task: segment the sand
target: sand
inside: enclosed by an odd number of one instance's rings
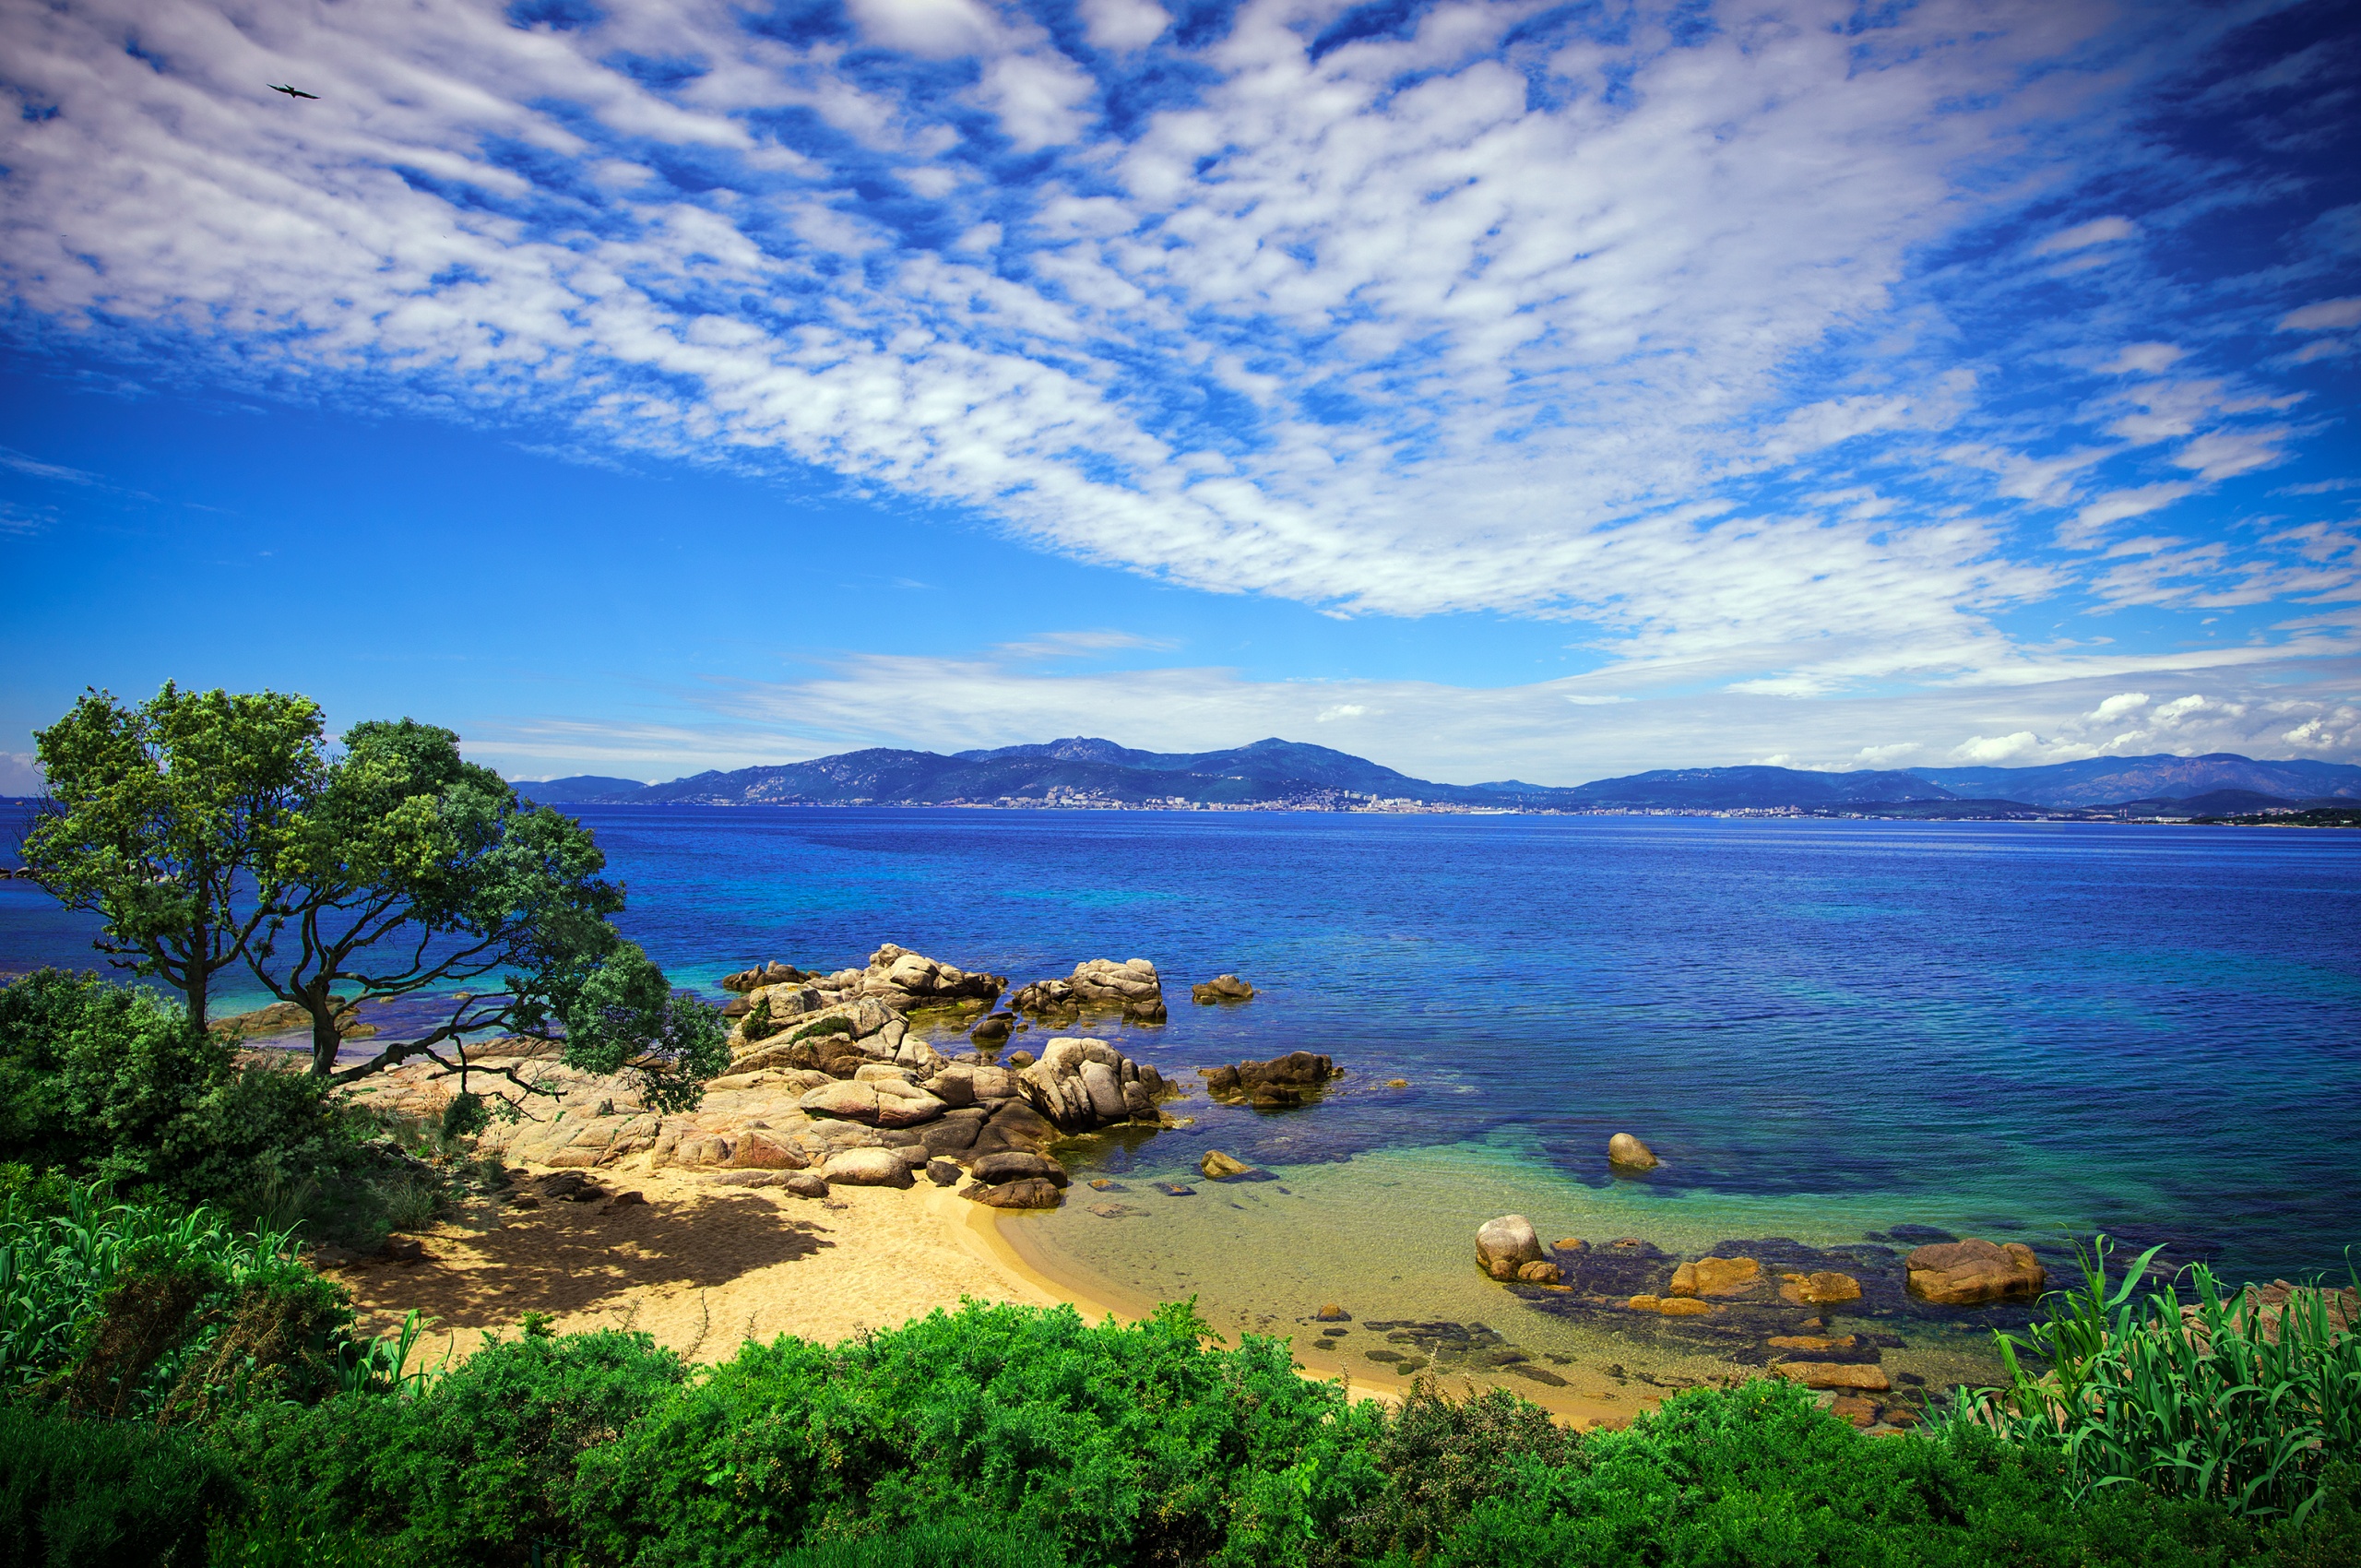
[[[779,1190],[714,1185],[707,1173],[598,1171],[608,1193],[638,1192],[645,1204],[545,1202],[532,1209],[483,1200],[417,1237],[423,1255],[413,1262],[371,1259],[327,1271],[352,1290],[366,1333],[394,1329],[412,1309],[432,1322],[410,1359],[413,1367],[454,1364],[481,1346],[483,1331],[513,1337],[528,1311],[550,1313],[557,1333],[614,1328],[642,1332],[694,1361],[726,1361],[744,1341],[789,1335],[825,1343],[904,1324],[938,1309],[955,1312],[963,1299],[1074,1307],[1088,1321],[1135,1321],[1153,1306],[1056,1278],[1015,1240],[1023,1222],[922,1182],[911,1191],[836,1187],[826,1200],[800,1199]],[[1351,1397],[1399,1401],[1408,1383],[1344,1365],[1298,1331],[1307,1376],[1347,1379]],[[1516,1388],[1581,1427],[1626,1422],[1642,1402],[1619,1406],[1537,1387]]]

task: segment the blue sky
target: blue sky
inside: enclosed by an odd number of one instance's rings
[[[848,0],[796,4],[0,0],[0,790],[28,787],[30,734],[90,683],[137,695],[165,681],[307,691],[340,723],[404,713],[453,725],[475,755],[522,778],[590,770],[649,778],[882,743],[955,748],[1090,732],[1159,750],[1313,739],[1435,778],[1568,781],[1678,763],[1893,766],[2213,749],[2361,762],[2361,478],[2351,419],[2361,326],[2361,29],[2343,6],[2315,5],[1338,4]]]

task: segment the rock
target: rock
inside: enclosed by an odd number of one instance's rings
[[[1813,1306],[1830,1306],[1861,1299],[1862,1293],[1858,1281],[1842,1273],[1821,1272],[1809,1275],[1791,1273],[1783,1274],[1779,1293],[1781,1299],[1792,1304]]]
[[[1204,1071],[1209,1093],[1220,1100],[1242,1099],[1260,1109],[1282,1109],[1302,1104],[1314,1092],[1343,1074],[1327,1055],[1299,1051],[1264,1062],[1245,1061]]]
[[[627,1190],[616,1194],[608,1206],[610,1211],[626,1207],[647,1206],[647,1201],[642,1194],[636,1191]]]
[[[1007,1151],[988,1156],[973,1162],[968,1169],[974,1180],[985,1185],[997,1185],[1014,1181],[1031,1179],[1045,1180],[1061,1188],[1069,1184],[1070,1176],[1060,1163],[1041,1154],[1015,1151]]]
[[[1832,1415],[1857,1428],[1867,1428],[1876,1424],[1879,1408],[1874,1402],[1856,1395],[1841,1395],[1828,1407]]]
[[[1589,1243],[1579,1238],[1561,1238],[1551,1244],[1551,1252],[1560,1254],[1579,1255],[1589,1252]]]
[[[1979,1305],[2005,1300],[2030,1300],[2040,1296],[2046,1284],[2046,1271],[2027,1246],[2015,1242],[1998,1244],[1974,1238],[1952,1242],[1920,1246],[1905,1258],[1908,1293],[1936,1305]]]
[[[1643,1294],[1631,1297],[1626,1304],[1632,1310],[1652,1313],[1667,1316],[1706,1316],[1717,1310],[1705,1301],[1687,1297],[1664,1297]]]
[[[1201,1158],[1199,1164],[1201,1171],[1206,1178],[1217,1180],[1250,1174],[1254,1169],[1219,1150],[1208,1150]]]
[[[888,1075],[862,1081],[836,1082],[812,1091],[799,1102],[801,1110],[818,1115],[832,1116],[884,1127],[907,1127],[932,1121],[948,1109],[941,1099],[898,1076]]]
[[[1010,999],[1011,1009],[1022,1013],[1077,1013],[1086,1007],[1120,1009],[1128,1016],[1142,1022],[1163,1022],[1168,1013],[1155,965],[1143,957],[1120,962],[1095,958],[1079,964],[1067,979],[1036,981],[1019,989]]]
[[[745,1188],[776,1188],[788,1186],[792,1177],[802,1174],[799,1172],[752,1170],[725,1170],[706,1178],[708,1185]]]
[[[1726,1297],[1744,1294],[1762,1283],[1762,1272],[1759,1261],[1750,1258],[1726,1259],[1710,1256],[1678,1265],[1667,1293],[1676,1297]]]
[[[512,1194],[507,1200],[510,1205],[516,1208],[528,1210],[540,1207],[540,1198],[528,1194]]]
[[[811,1161],[802,1152],[759,1131],[746,1131],[735,1141],[727,1163],[736,1169],[781,1170],[801,1170]]]
[[[858,985],[860,993],[903,1011],[930,1007],[943,1007],[969,1002],[992,1003],[1008,987],[1006,977],[962,970],[888,943],[874,950]]]
[[[1014,1209],[1056,1207],[1063,1201],[1061,1188],[1047,1180],[1025,1179],[991,1186],[976,1183],[961,1190],[961,1196],[990,1206]]]
[[[404,1265],[412,1265],[425,1260],[426,1253],[422,1243],[416,1238],[394,1235],[386,1238],[379,1248],[378,1255],[387,1261]]]
[[[751,968],[747,970],[725,977],[720,982],[723,989],[739,992],[746,992],[766,986],[801,981],[813,978],[796,968],[773,961],[766,965]]]
[[[914,1183],[908,1165],[894,1150],[883,1148],[849,1148],[831,1156],[819,1173],[830,1184],[909,1188]]]
[[[1182,1184],[1160,1182],[1152,1184],[1156,1191],[1166,1195],[1175,1197],[1195,1195],[1194,1189]]]
[[[932,1158],[928,1160],[925,1167],[926,1175],[936,1186],[946,1187],[955,1185],[960,1181],[962,1173],[957,1164],[950,1159],[940,1158]]]
[[[1013,1069],[1020,1069],[1035,1064],[1036,1059],[1032,1052],[1021,1050],[1011,1054],[1008,1065]]]
[[[1386,1081],[1384,1087],[1393,1089],[1405,1089],[1410,1087],[1409,1080],[1396,1077]]]
[[[1528,1218],[1519,1214],[1492,1218],[1478,1229],[1476,1246],[1477,1263],[1493,1279],[1505,1280],[1515,1277],[1518,1269],[1529,1262],[1546,1261],[1538,1237]]]
[[[1654,1170],[1661,1163],[1648,1146],[1634,1135],[1627,1133],[1618,1133],[1611,1137],[1608,1144],[1608,1156],[1610,1166],[1619,1170],[1637,1172]]]
[[[538,1184],[542,1196],[574,1202],[593,1201],[603,1194],[595,1182],[576,1170],[564,1170],[543,1177]]]
[[[1209,982],[1199,983],[1192,988],[1192,1002],[1207,1005],[1250,1000],[1256,994],[1255,988],[1234,974],[1224,973]]]
[[[1504,1373],[1551,1387],[1569,1387],[1568,1380],[1557,1373],[1526,1362],[1516,1362],[1501,1366],[1499,1371]]]
[[[1517,1268],[1515,1277],[1522,1282],[1548,1285],[1559,1285],[1562,1279],[1562,1271],[1558,1264],[1544,1260],[1526,1263]]]
[[[970,1031],[970,1038],[980,1045],[1003,1041],[1011,1036],[1014,1020],[1008,1015],[993,1014],[979,1021]]]
[[[1099,1218],[1110,1219],[1144,1216],[1145,1211],[1134,1208],[1118,1202],[1107,1202],[1089,1206],[1088,1212]]]
[[[301,1032],[308,1036],[314,1028],[311,1013],[300,1004],[284,1000],[254,1011],[211,1018],[207,1028],[214,1034],[235,1034],[250,1039]],[[367,1039],[379,1034],[378,1027],[359,1021],[360,1005],[344,996],[333,994],[327,999],[333,1010],[339,1039]]]
[[[1879,1366],[1863,1364],[1793,1361],[1775,1364],[1771,1370],[1775,1374],[1801,1384],[1808,1388],[1883,1393],[1891,1391],[1891,1383],[1885,1372]]]
[[[814,1199],[827,1197],[829,1190],[828,1183],[823,1176],[810,1171],[790,1173],[779,1184],[783,1189],[801,1197]]]
[[[1323,1305],[1315,1314],[1315,1321],[1323,1322],[1352,1322],[1352,1314],[1335,1303],[1327,1303]]]
[[[1840,1337],[1804,1335],[1771,1336],[1765,1343],[1774,1349],[1813,1351],[1852,1350],[1857,1346],[1857,1338],[1850,1335]]]
[[[324,1242],[310,1248],[305,1259],[315,1270],[331,1270],[349,1266],[359,1261],[360,1254],[338,1245]]]
[[[1104,1039],[1059,1037],[1047,1041],[1038,1060],[1018,1070],[1014,1085],[1025,1100],[1058,1129],[1072,1134],[1135,1119],[1146,1121],[1155,1119],[1154,1100],[1162,1090],[1162,1079],[1153,1069],[1124,1057]]]

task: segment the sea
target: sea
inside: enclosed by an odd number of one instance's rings
[[[2361,833],[2156,825],[1932,823],[1693,816],[581,806],[630,899],[621,924],[682,983],[718,998],[722,975],[769,959],[821,970],[861,964],[884,942],[1024,984],[1097,957],[1151,959],[1163,978],[1171,1015],[1160,1027],[1098,1018],[1081,1028],[1190,1087],[1211,1065],[1306,1049],[1346,1070],[1316,1104],[1277,1113],[1211,1102],[1200,1088],[1167,1108],[1183,1126],[1096,1136],[1068,1149],[1077,1181],[1064,1207],[1006,1227],[1031,1263],[1127,1309],[1187,1299],[1216,1326],[1288,1332],[1318,1348],[1313,1313],[1335,1305],[1432,1357],[1436,1336],[1525,1346],[1554,1365],[1597,1364],[1621,1343],[1676,1384],[1710,1376],[1713,1349],[1583,1308],[1581,1295],[1494,1285],[1473,1267],[1474,1229],[1494,1214],[1525,1213],[1545,1237],[1675,1258],[1720,1250],[1894,1276],[1909,1245],[1958,1235],[2026,1241],[2064,1278],[2077,1244],[2103,1234],[2169,1268],[2201,1262],[2233,1280],[2345,1274],[2361,1231]],[[0,970],[93,964],[89,925],[26,882],[0,882]],[[1887,1302],[1931,1360],[1976,1356],[2005,1314],[1932,1313]],[[1610,1170],[1606,1145],[1618,1131],[1641,1136],[1663,1163],[1643,1179]],[[1193,1005],[1189,985],[1229,972],[1257,987],[1251,1003]],[[1216,1147],[1270,1179],[1213,1184],[1196,1168]],[[231,987],[216,1010],[267,1001]]]

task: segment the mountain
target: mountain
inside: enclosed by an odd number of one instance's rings
[[[1952,791],[1910,773],[1894,771],[1814,772],[1763,766],[1653,771],[1597,781],[1554,792],[1582,805],[1706,809],[1807,807],[1869,802],[1942,801],[1954,798]]]
[[[513,785],[522,797],[538,804],[576,803],[611,799],[639,791],[647,787],[641,780],[599,776],[574,776],[558,779],[518,781]]]
[[[2076,807],[2161,800],[2178,801],[2221,790],[2237,790],[2296,800],[2316,797],[2361,798],[2361,766],[2307,760],[2258,762],[2234,754],[2210,754],[2190,757],[2162,754],[2124,758],[2102,758],[2023,767],[1919,767],[1909,773],[1960,795],[2001,795],[2040,805]]]
[[[547,803],[788,804],[791,805],[1070,803],[1337,806],[1375,799],[1491,809],[1593,810],[1806,810],[1923,817],[2011,817],[2066,808],[2096,808],[2127,814],[2214,814],[2326,797],[2361,798],[2361,766],[2313,762],[2257,762],[2231,754],[2105,759],[2020,768],[1985,767],[1832,773],[1760,766],[1656,770],[1564,788],[1506,780],[1463,787],[1421,780],[1338,750],[1274,738],[1220,751],[1181,754],[1137,751],[1097,738],[1072,737],[1050,742],[944,754],[907,749],[871,748],[791,764],[706,772],[660,784],[588,776],[517,785],[521,794]]]

